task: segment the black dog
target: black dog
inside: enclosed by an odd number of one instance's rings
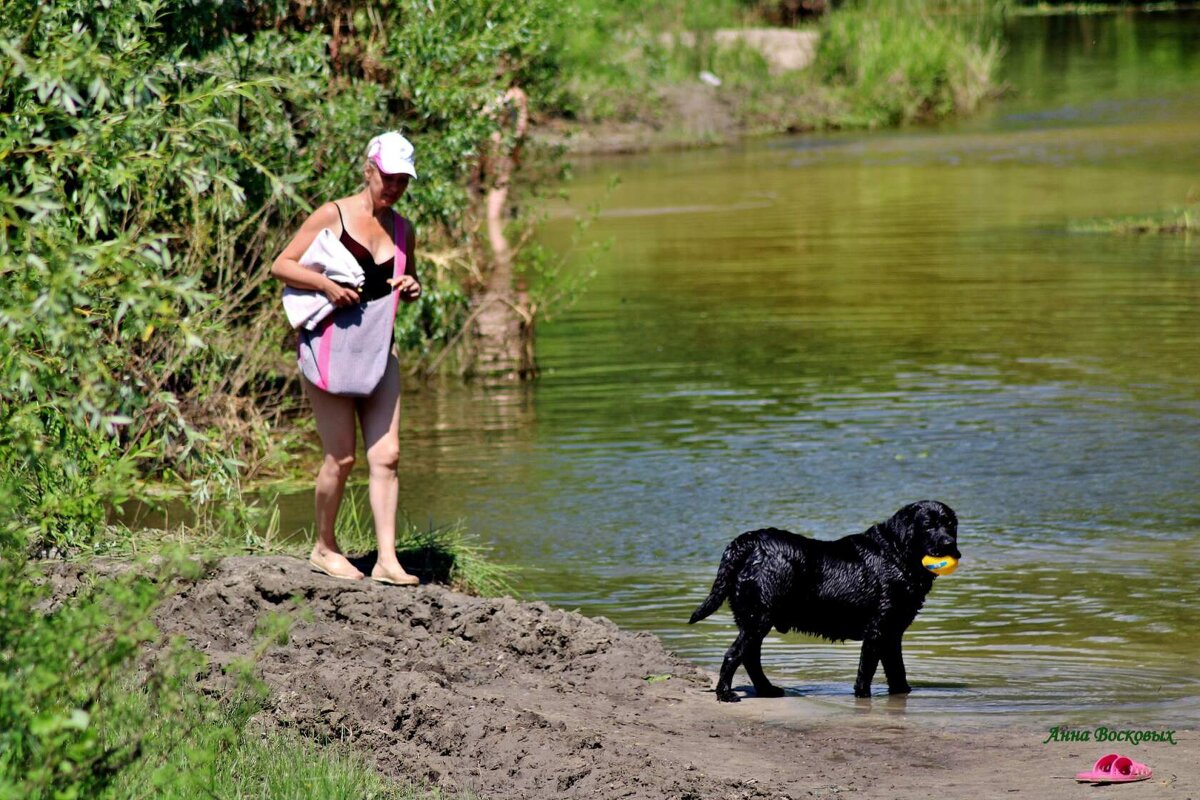
[[[740,700],[730,687],[737,666],[743,663],[759,697],[780,697],[784,693],[767,680],[761,666],[761,643],[773,626],[783,633],[795,630],[835,640],[863,640],[854,695],[867,698],[877,666],[881,659],[891,694],[910,693],[901,651],[901,638],[921,608],[936,576],[922,565],[924,555],[961,557],[957,543],[957,517],[952,509],[937,501],[923,501],[905,506],[885,522],[871,526],[866,532],[831,541],[814,540],[774,528],[743,533],[725,549],[711,593],[690,617],[689,625],[711,615],[727,597],[740,632],[725,655],[716,690],[718,701],[733,702]]]

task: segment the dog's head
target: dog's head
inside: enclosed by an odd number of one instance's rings
[[[948,506],[938,501],[926,500],[907,505],[900,510],[885,524],[907,554],[913,556],[918,562],[924,555],[961,557],[957,542],[958,523],[956,513]]]

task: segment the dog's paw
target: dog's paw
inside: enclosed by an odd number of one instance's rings
[[[889,694],[894,695],[911,693],[912,689],[907,683],[893,687],[889,685]]]
[[[783,697],[785,693],[784,690],[773,685],[761,688],[756,687],[755,691],[757,697],[764,698],[778,698]]]
[[[736,693],[731,690],[720,690],[719,688],[716,692],[717,700],[721,702],[731,703],[740,702],[740,697]]]
[[[857,698],[864,698],[869,699],[871,696],[870,687],[863,687],[855,686],[853,694]]]

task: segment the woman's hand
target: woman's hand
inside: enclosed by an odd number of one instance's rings
[[[411,302],[419,297],[421,293],[421,286],[414,276],[405,274],[393,279],[389,279],[388,282],[393,288],[398,288],[400,293],[401,298],[407,302]]]
[[[360,296],[358,292],[353,289],[346,288],[330,280],[324,290],[324,294],[335,307],[344,307],[356,304],[360,302]]]

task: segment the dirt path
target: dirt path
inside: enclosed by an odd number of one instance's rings
[[[989,728],[947,730],[873,707],[862,715],[813,715],[799,723],[788,705],[807,702],[797,697],[722,705],[713,700],[711,676],[669,655],[651,635],[625,633],[608,622],[531,603],[468,597],[434,585],[411,591],[368,582],[348,583],[318,574],[297,558],[225,558],[211,577],[169,600],[158,616],[164,631],[183,634],[218,664],[250,651],[258,616],[295,607],[294,597],[311,611],[310,621],[296,622],[288,645],[271,648],[260,665],[271,690],[271,713],[277,721],[311,735],[349,740],[370,755],[384,774],[433,782],[451,791],[467,789],[484,798],[889,798],[1088,798],[1093,797],[1200,798],[1200,736],[1177,731],[1176,744],[1122,746],[1155,769],[1155,778],[1140,784],[1096,788],[1078,785],[1069,777],[1113,746],[1095,743],[1042,743],[1046,729]],[[790,723],[772,722],[786,710]]]

